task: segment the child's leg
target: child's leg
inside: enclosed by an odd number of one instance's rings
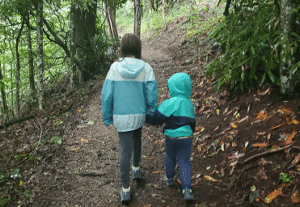
[[[177,152],[176,145],[176,141],[178,140],[173,139],[168,138],[170,137],[166,137],[166,154],[165,167],[166,175],[168,179],[172,179],[174,177],[175,173],[174,173],[176,162],[176,150]]]
[[[123,184],[123,188],[128,188],[130,187],[129,183],[130,179],[129,177],[130,167],[130,162],[132,154],[133,142],[133,131],[128,131],[130,132],[121,132],[117,133],[119,134],[120,142],[119,140],[120,146],[121,155],[120,160],[120,165],[121,177]]]
[[[192,170],[192,166],[190,160],[191,150],[192,142],[192,138],[187,138],[189,139],[178,139],[177,145],[178,149],[177,159],[179,167],[179,171],[181,180],[182,188],[184,189],[188,188],[189,189],[192,187],[191,182]]]
[[[133,166],[135,167],[139,167],[139,165],[141,157],[141,132],[142,128],[140,128],[133,131]]]

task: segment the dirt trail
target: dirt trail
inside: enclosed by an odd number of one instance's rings
[[[51,162],[46,162],[43,174],[44,178],[40,181],[46,184],[43,188],[37,185],[32,191],[36,196],[38,206],[122,206],[119,200],[119,193],[121,186],[121,182],[119,168],[119,140],[118,135],[114,126],[106,127],[102,121],[100,98],[101,88],[97,93],[92,96],[87,105],[82,105],[81,109],[74,121],[79,124],[64,135],[65,143],[64,145],[65,149],[61,156],[51,158]],[[164,149],[163,144],[157,145],[153,141],[163,139],[161,128],[147,126],[143,128],[142,156],[141,166],[145,173],[144,178],[141,183],[131,182],[133,189],[133,199],[129,206],[142,206],[150,204],[153,206],[164,206],[173,202],[170,206],[182,206],[182,197],[179,186],[176,188],[170,189],[162,185],[161,178],[162,174],[153,174],[153,171],[163,171],[164,167]],[[159,91],[163,91],[162,87],[166,87],[167,79],[173,74],[184,70],[184,67],[175,66],[171,58],[164,52],[152,49],[148,43],[144,43],[142,53],[143,59],[153,67],[158,84]],[[154,197],[150,194],[162,195],[163,197]],[[87,125],[88,121],[93,121],[95,124]],[[160,102],[167,97],[160,97]],[[33,180],[33,182],[39,183],[39,180]],[[170,198],[170,193],[175,195]]]

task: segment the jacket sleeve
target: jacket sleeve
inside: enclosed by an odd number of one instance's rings
[[[112,75],[111,69],[110,69],[103,85],[101,96],[102,113],[102,117],[104,124],[108,126],[113,123],[113,102],[114,84],[114,80],[111,79]]]
[[[157,109],[153,114],[147,114],[146,119],[146,123],[153,125],[161,125],[167,121],[168,117],[167,117],[159,112]]]
[[[155,112],[157,108],[158,94],[158,89],[156,80],[154,75],[153,70],[149,64],[148,65],[147,63],[148,71],[145,78],[145,97],[147,109],[147,113],[149,110],[149,113],[153,115]]]

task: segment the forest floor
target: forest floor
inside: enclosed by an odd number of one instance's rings
[[[128,206],[138,207],[175,206],[221,207],[246,206],[299,206],[300,175],[300,167],[294,158],[299,158],[300,146],[299,132],[300,128],[300,99],[298,94],[288,100],[279,96],[278,89],[266,85],[257,89],[250,89],[245,93],[235,93],[229,92],[215,93],[213,81],[204,76],[203,72],[208,60],[213,58],[214,50],[207,42],[203,41],[206,37],[199,37],[189,42],[184,41],[185,31],[182,26],[185,22],[185,18],[179,18],[174,22],[170,23],[167,30],[151,40],[143,40],[142,58],[153,67],[159,88],[159,103],[168,98],[167,79],[176,72],[187,72],[191,77],[193,85],[191,98],[195,106],[197,127],[194,137],[191,159],[193,170],[193,190],[195,197],[195,203],[187,205],[184,201],[177,172],[175,186],[169,187],[163,184],[165,149],[164,138],[161,127],[145,125],[142,132],[142,154],[141,167],[144,173],[143,179],[139,182],[131,181],[133,196]],[[46,111],[36,113],[36,118],[12,126],[0,131],[0,172],[6,172],[0,179],[0,203],[8,202],[5,206],[41,206],[66,207],[93,206],[110,207],[121,206],[119,195],[121,184],[119,168],[119,139],[115,126],[105,127],[102,121],[100,97],[104,77],[89,83],[63,99],[59,96],[48,101]],[[62,81],[53,92],[59,92],[67,83]],[[202,51],[209,51],[193,58]]]

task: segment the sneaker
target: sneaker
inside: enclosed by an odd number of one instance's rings
[[[124,192],[123,189],[123,187],[120,193],[121,202],[124,203],[129,202],[131,198],[131,188],[129,192]]]
[[[184,198],[186,202],[193,202],[194,201],[194,197],[192,193],[192,190],[191,189],[187,189],[187,188],[183,190]]]
[[[141,179],[142,175],[142,173],[140,169],[134,171],[133,169],[132,174],[132,178],[135,179]]]
[[[165,181],[166,185],[170,187],[171,186],[175,184],[173,177],[172,179],[168,179],[166,175],[164,175],[164,179],[163,180]]]

